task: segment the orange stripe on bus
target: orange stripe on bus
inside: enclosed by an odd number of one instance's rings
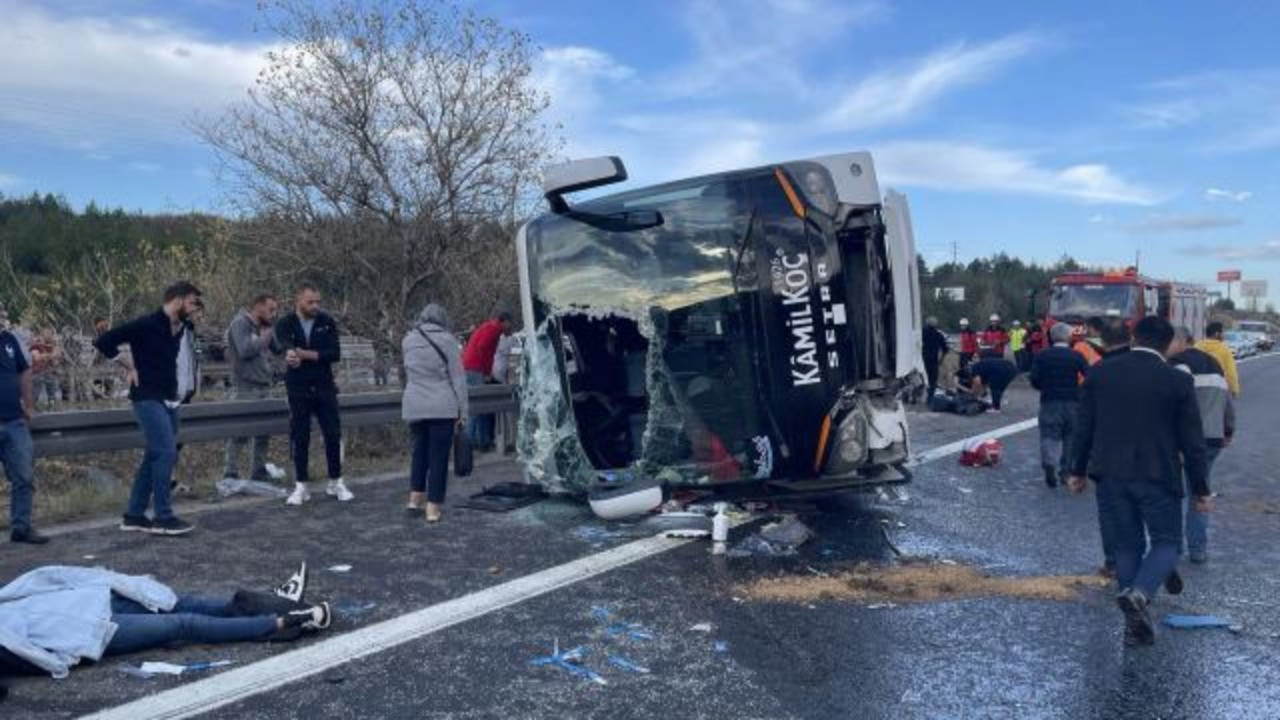
[[[779,182],[790,203],[795,214],[801,218],[805,218],[806,214],[805,207],[789,181],[786,177],[781,168],[775,168],[775,176]]]

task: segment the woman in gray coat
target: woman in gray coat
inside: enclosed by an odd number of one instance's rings
[[[411,466],[408,508],[412,512],[422,511],[425,492],[425,515],[427,522],[439,522],[446,491],[449,457],[456,429],[464,426],[469,417],[466,378],[461,362],[461,347],[449,329],[449,319],[443,307],[434,303],[426,306],[403,340],[402,347],[406,373],[406,384],[402,405],[402,418],[410,424],[414,445]]]

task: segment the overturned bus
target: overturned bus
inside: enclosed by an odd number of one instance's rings
[[[616,157],[571,162],[550,170],[543,185],[551,210],[523,226],[517,240],[525,329],[518,450],[527,475],[553,492],[587,493],[602,482],[650,481],[668,488],[698,487],[740,496],[832,491],[906,481],[909,440],[903,398],[922,389],[918,271],[906,198],[892,191],[882,199],[869,153],[857,152],[692,178],[569,205],[566,194],[626,180],[625,168]]]

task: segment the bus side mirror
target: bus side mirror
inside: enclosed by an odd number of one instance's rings
[[[607,156],[572,161],[547,168],[542,184],[545,197],[554,212],[561,213],[568,210],[568,205],[563,196],[569,193],[624,181],[628,176],[623,162],[617,156]]]

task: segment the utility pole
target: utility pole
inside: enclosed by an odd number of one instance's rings
[[[958,242],[954,239],[951,244],[952,246],[952,265],[958,265]]]

